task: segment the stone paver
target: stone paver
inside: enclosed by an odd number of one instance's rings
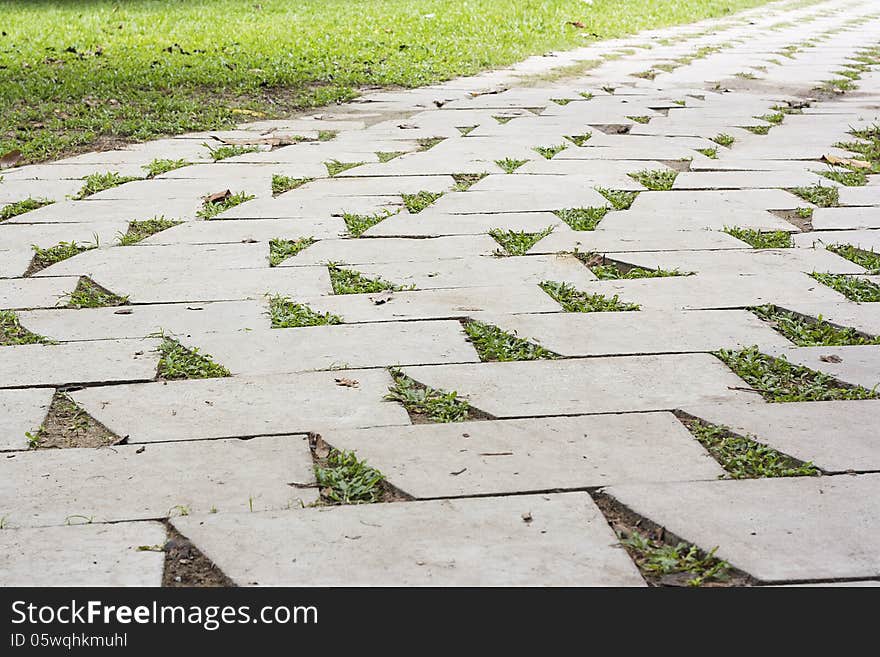
[[[749,309],[766,304],[873,336],[880,336],[880,303],[854,301],[853,285],[880,284],[869,252],[846,259],[826,247],[840,244],[880,253],[880,178],[867,168],[865,185],[832,174],[828,158],[862,158],[842,146],[880,121],[880,76],[875,58],[880,17],[867,0],[781,1],[720,19],[656,30],[527,59],[513,66],[422,88],[368,91],[349,103],[220,130],[187,134],[0,171],[0,209],[33,195],[56,202],[0,221],[0,500],[0,584],[159,584],[164,555],[136,546],[162,544],[167,517],[237,584],[590,584],[645,584],[586,490],[603,487],[649,519],[771,584],[878,579],[876,400],[768,404],[712,352],[753,347],[869,389],[880,383],[880,345],[798,347]],[[697,415],[823,470],[817,478],[717,481],[728,475],[672,411]],[[327,509],[327,490],[317,489],[311,444],[322,468],[323,443],[352,453],[386,475],[391,502]],[[123,440],[112,449],[30,449],[26,434],[40,427],[58,390]],[[162,333],[229,368],[230,377],[157,381],[158,345]],[[85,176],[110,171],[136,177],[156,158],[183,159],[193,164],[73,200]],[[205,144],[293,134],[313,140],[213,161]],[[467,399],[474,408],[467,422],[430,423],[417,403],[450,403],[418,385]],[[70,296],[83,276],[129,301],[123,306],[69,309]],[[117,240],[137,222],[161,216],[179,223],[123,248]],[[205,220],[204,196],[228,189],[255,197]],[[99,245],[36,271],[33,248]],[[291,328],[270,328],[276,294],[304,307],[287,313]],[[817,88],[849,67],[855,89],[835,94]],[[339,267],[361,274],[351,294],[334,294]],[[731,229],[785,232],[767,248]],[[396,383],[411,409],[388,397],[398,367],[417,384]],[[39,572],[25,561],[48,545],[57,552]],[[275,174],[303,180],[288,191],[272,195]],[[555,353],[555,359],[514,361],[536,353],[523,339]],[[333,161],[362,164],[330,177],[326,164]],[[822,285],[813,273],[856,277]],[[54,343],[31,344],[20,326]],[[656,267],[691,275],[647,276]],[[613,299],[640,309],[615,313]]]
[[[561,586],[638,586],[644,583],[624,551],[614,546],[614,533],[586,493],[367,505],[275,513],[243,514],[174,518],[174,527],[197,544],[238,585],[380,586],[385,585],[430,586],[468,585]]]

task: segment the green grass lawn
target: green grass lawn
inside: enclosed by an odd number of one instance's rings
[[[128,0],[121,2],[92,0],[3,0],[0,15],[0,154],[19,148],[26,163],[122,141],[135,141],[192,130],[221,128],[259,117],[279,117],[299,108],[348,100],[366,85],[418,86],[510,63],[546,50],[576,47],[597,39],[616,37],[644,29],[728,14],[736,10],[761,4],[766,0],[600,0],[590,5],[578,0]],[[568,23],[583,22],[584,29]]]

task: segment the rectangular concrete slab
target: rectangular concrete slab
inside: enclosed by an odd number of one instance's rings
[[[880,506],[876,502],[880,487],[880,474],[827,476],[655,484],[609,487],[606,492],[635,512],[666,528],[670,532],[707,550],[718,545],[716,555],[764,582],[788,582],[845,578],[860,579],[880,577],[880,534],[876,531],[880,518]]]
[[[0,584],[4,587],[120,587],[124,586],[157,587],[161,585],[165,554],[161,551],[139,550],[140,546],[162,546],[166,539],[166,528],[158,522],[128,522],[112,524],[97,524],[36,528],[11,529],[0,532]],[[35,563],[35,555],[40,555],[39,563]]]
[[[625,552],[616,545],[615,535],[587,493],[559,494],[363,505],[307,509],[298,511],[174,518],[174,525],[238,585],[313,586],[638,586],[645,584]]]
[[[756,401],[757,395],[741,390],[744,383],[716,358],[707,354],[610,357],[552,361],[489,362],[476,365],[451,365],[408,367],[403,370],[415,380],[434,388],[457,392],[477,408],[497,417],[517,417],[568,414],[607,413],[675,409],[686,403]]]
[[[9,527],[64,525],[67,519],[76,516],[88,518],[97,523],[160,518],[185,513],[198,514],[259,511],[297,507],[314,502],[317,498],[311,454],[305,435],[164,443],[146,446],[119,445],[111,449],[59,449],[28,451],[4,460],[0,499],[4,500],[2,513]]]
[[[330,372],[291,374],[254,378],[242,377],[134,384],[88,388],[70,394],[90,414],[119,436],[129,435],[128,443],[153,442],[302,433],[336,427],[362,427],[409,424],[407,413],[395,403],[382,400],[392,382],[389,374],[382,370],[363,370],[355,372],[340,371]],[[352,387],[336,384],[337,377],[358,380],[359,386]]]
[[[717,478],[725,473],[671,413],[636,413],[632,414],[484,421],[328,432],[323,438],[337,449],[351,450],[382,472],[393,486],[418,499],[492,494],[497,495],[537,491],[573,489],[627,482]]]

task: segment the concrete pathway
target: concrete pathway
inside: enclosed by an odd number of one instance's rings
[[[680,576],[651,572],[633,532],[658,549],[684,541],[731,564],[734,584],[880,582],[880,417],[874,391],[880,376],[880,263],[880,180],[847,145],[880,117],[880,14],[876,2],[779,2],[743,14],[528,59],[514,67],[416,90],[369,93],[348,104],[280,121],[257,121],[232,130],[188,135],[4,171],[0,191],[0,339],[0,585],[165,585],[227,583],[242,585],[632,585],[682,583]],[[331,449],[351,451],[387,477],[375,504],[333,505],[331,487],[315,480]],[[86,175],[108,172],[139,178],[74,201]],[[158,160],[185,161],[163,173],[147,179],[144,167]],[[244,152],[215,162],[211,151],[230,146]]]

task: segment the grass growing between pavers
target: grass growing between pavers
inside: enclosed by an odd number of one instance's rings
[[[260,149],[256,146],[247,146],[226,144],[214,147],[208,144],[202,144],[208,149],[210,156],[215,162],[220,161],[241,155],[257,152]]]
[[[876,391],[869,390],[861,386],[849,386],[824,373],[802,366],[789,363],[784,356],[776,357],[762,353],[757,346],[738,350],[720,350],[713,353],[738,376],[748,383],[751,389],[759,393],[767,402],[790,402],[870,399],[880,398]]]
[[[288,297],[276,294],[269,296],[268,312],[272,328],[296,328],[310,326],[335,325],[343,323],[342,317],[329,313],[320,313],[313,310],[306,305],[294,302]]]
[[[868,274],[880,274],[880,254],[876,253],[873,249],[869,250],[862,249],[848,244],[833,244],[827,246],[826,249],[866,269]]]
[[[141,167],[147,174],[147,178],[153,178],[159,175],[188,166],[192,164],[184,159],[171,160],[173,159],[162,159],[158,158]]]
[[[536,147],[532,149],[546,159],[550,160],[556,155],[561,152],[567,148],[566,144],[559,144],[543,147]]]
[[[384,491],[382,484],[386,477],[378,470],[368,465],[366,461],[359,460],[354,452],[331,449],[327,456],[314,464],[314,472],[323,502],[330,504],[350,504],[373,503],[380,501]]]
[[[418,151],[424,152],[429,150],[444,141],[447,137],[430,137],[428,138],[421,138],[417,140],[418,147]]]
[[[106,172],[104,173],[95,173],[85,177],[83,186],[77,194],[72,197],[75,200],[81,200],[100,192],[119,186],[128,182],[139,180],[141,179],[135,176],[123,176],[116,172]]]
[[[599,280],[611,280],[634,279],[691,276],[694,272],[683,272],[677,269],[667,270],[661,268],[649,269],[637,266],[632,266],[607,259],[602,255],[591,252],[586,253],[577,251],[573,255],[585,264]]]
[[[380,163],[386,163],[406,153],[405,151],[392,151],[390,152],[377,152],[375,153]]]
[[[616,190],[600,187],[595,187],[596,191],[600,193],[610,203],[614,210],[628,210],[638,196],[639,192],[633,191]]]
[[[294,240],[279,238],[271,239],[269,243],[269,254],[268,258],[270,267],[274,267],[280,264],[289,258],[293,257],[316,242],[313,237],[305,237]]]
[[[80,276],[76,287],[70,295],[64,307],[74,309],[90,308],[113,307],[129,304],[129,296],[120,296],[99,285],[87,276]]]
[[[479,126],[478,123],[477,125],[463,126],[459,126],[455,128],[460,132],[461,136],[466,136],[468,135]]]
[[[695,149],[697,152],[711,159],[717,159],[717,147],[715,148],[701,148]]]
[[[653,191],[667,191],[672,189],[675,180],[678,174],[676,170],[645,170],[629,173],[628,176],[642,185],[646,188]]]
[[[366,162],[341,162],[337,160],[331,160],[324,163],[329,176],[333,177],[343,172],[356,167],[362,166]]]
[[[214,362],[209,354],[200,354],[198,348],[186,348],[177,340],[164,334],[160,334],[162,341],[157,349],[160,356],[157,369],[158,377],[169,380],[217,378],[232,376],[229,370],[223,366]]]
[[[624,312],[641,310],[639,305],[620,301],[618,295],[610,297],[600,294],[589,294],[576,289],[572,284],[554,281],[544,281],[539,284],[540,288],[562,306],[563,310],[567,312]]]
[[[592,133],[588,132],[583,134],[577,135],[571,135],[564,137],[567,139],[578,147],[584,147],[587,142],[589,141],[592,136]]]
[[[273,173],[271,181],[271,187],[273,196],[277,196],[285,192],[293,190],[314,180],[313,178],[297,178]]]
[[[528,162],[528,160],[524,160],[509,158],[495,160],[495,164],[507,174],[512,174],[517,169]]]
[[[836,168],[829,167],[829,169],[824,171],[814,171],[819,175],[845,186],[863,186],[867,184],[868,180],[866,172],[862,169]]]
[[[880,285],[865,279],[843,274],[813,272],[809,275],[820,283],[829,287],[852,301],[861,302],[880,302]]]
[[[865,345],[880,344],[880,337],[871,336],[861,333],[850,327],[838,327],[824,321],[821,315],[815,319],[781,309],[773,305],[764,305],[748,309],[761,319],[767,322],[778,332],[798,346],[824,346]]]
[[[401,286],[384,280],[380,278],[370,278],[354,270],[343,268],[336,263],[327,263],[333,294],[354,294],[373,293],[387,291],[403,291],[416,289],[414,285],[408,286]]]
[[[754,248],[759,249],[791,248],[793,246],[791,234],[785,231],[774,231],[766,232],[734,226],[725,226],[722,231],[748,244]]]
[[[802,199],[822,208],[829,207],[837,207],[839,204],[839,191],[837,187],[825,186],[818,183],[808,187],[801,187],[793,188],[788,190]]]
[[[25,433],[30,448],[89,448],[104,447],[118,443],[121,439],[85,411],[65,392],[57,390],[54,394],[43,423],[34,431]]]
[[[32,245],[34,255],[31,263],[24,275],[29,276],[52,265],[75,256],[86,251],[94,249],[98,247],[98,242],[97,237],[94,243],[79,243],[75,241],[65,242],[60,242],[52,247],[42,248],[36,245]]]
[[[606,494],[600,491],[592,494],[593,499],[605,517],[618,539],[645,579],[652,586],[698,587],[703,586],[736,586],[751,583],[751,578],[733,568],[730,564],[715,557],[717,546],[707,552],[692,544],[682,540],[668,532],[662,527],[636,514]]]
[[[197,211],[196,216],[204,220],[211,220],[223,212],[243,203],[256,198],[256,196],[248,194],[243,191],[234,194],[227,190],[225,192],[211,195],[204,199],[201,209]]]
[[[35,198],[29,197],[29,198],[6,205],[0,209],[0,223],[14,217],[40,208],[55,203],[52,200],[43,198]]]
[[[0,346],[24,345],[33,344],[53,344],[52,340],[44,336],[32,332],[22,326],[18,317],[13,311],[5,311],[0,311]]]
[[[721,146],[729,148],[734,144],[736,140],[735,137],[725,133],[721,133],[709,139]]]
[[[418,214],[443,196],[443,192],[432,192],[423,190],[413,194],[401,194],[404,205],[410,214]]]
[[[459,173],[455,174],[452,174],[455,184],[452,191],[466,191],[475,184],[490,174],[486,173],[468,174],[466,173]]]
[[[370,228],[391,216],[393,213],[386,209],[386,210],[369,215],[364,215],[349,213],[343,213],[342,218],[346,226],[348,234],[353,237],[359,237]]]
[[[601,221],[610,210],[607,206],[601,207],[572,208],[553,211],[555,214],[574,230],[579,231],[590,231],[595,230]]]
[[[800,461],[759,442],[751,437],[735,434],[728,427],[709,423],[698,418],[677,414],[682,423],[728,474],[723,478],[738,479],[814,476],[822,474],[812,463]]]
[[[547,359],[557,359],[559,355],[527,340],[520,338],[493,325],[473,320],[462,322],[468,341],[472,343],[482,361],[517,361]]]
[[[537,243],[553,231],[553,227],[549,226],[542,231],[537,233],[532,233],[524,231],[505,230],[497,228],[490,230],[489,234],[503,249],[496,249],[493,254],[500,257],[513,256],[519,256],[524,255]]]
[[[150,219],[130,222],[126,234],[119,233],[117,240],[118,246],[131,246],[153,235],[183,223],[184,222],[167,219],[163,216],[158,216]]]
[[[399,402],[404,406],[414,423],[424,423],[429,422],[438,423],[461,422],[472,418],[473,410],[467,401],[459,397],[456,391],[449,392],[428,387],[418,383],[397,368],[390,368],[390,373],[394,383],[385,396],[386,400]]]

